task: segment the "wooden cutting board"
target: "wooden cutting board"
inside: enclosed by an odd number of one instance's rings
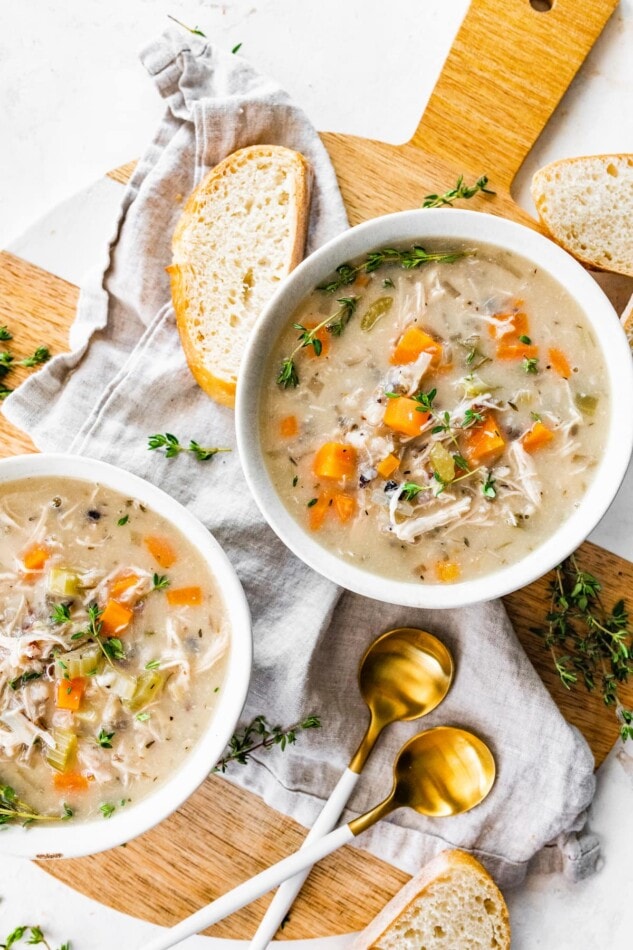
[[[444,191],[463,173],[469,182],[487,173],[498,196],[473,198],[468,207],[506,216],[535,227],[531,218],[514,203],[509,190],[516,172],[617,4],[616,0],[554,0],[551,10],[536,10],[528,0],[473,0],[412,142],[398,146],[337,134],[322,135],[332,158],[352,223],[384,213],[419,206],[427,193]],[[90,858],[45,863],[46,870],[81,891],[120,910],[169,925],[299,846],[304,831],[251,795],[212,776],[180,811],[158,828],[122,848]],[[363,927],[405,880],[406,875],[356,849],[348,848],[320,863],[295,906],[282,936],[294,938],[344,933]],[[56,353],[67,348],[67,330],[75,312],[77,288],[5,252],[0,273],[0,323],[9,323],[16,332],[16,351],[21,357],[45,340]],[[614,716],[597,697],[564,691],[551,669],[551,659],[530,629],[547,609],[547,577],[505,599],[522,643],[567,719],[582,730],[600,763],[618,734]],[[633,565],[588,543],[578,553],[582,566],[604,579],[607,604],[633,588]],[[217,935],[245,938],[251,935],[268,901],[268,896],[213,929]],[[30,441],[2,420],[0,456],[35,450]],[[134,163],[109,174],[111,178],[126,183]],[[421,3],[419,28],[421,55],[426,41]],[[536,7],[548,7],[546,0],[532,0]]]

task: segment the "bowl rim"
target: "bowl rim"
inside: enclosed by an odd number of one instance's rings
[[[229,741],[243,708],[250,682],[252,659],[252,637],[250,612],[242,585],[224,550],[200,520],[169,494],[146,480],[118,466],[89,457],[62,453],[16,455],[0,460],[0,484],[45,477],[61,477],[86,482],[98,482],[125,495],[139,499],[171,523],[192,543],[208,565],[223,601],[230,631],[228,662],[217,704],[207,725],[196,743],[171,777],[148,795],[118,811],[108,820],[98,817],[85,822],[62,822],[52,825],[4,826],[0,835],[0,853],[35,859],[79,857],[98,853],[125,843],[152,828],[180,807],[207,777]]]
[[[260,510],[273,530],[294,554],[319,573],[354,593],[402,606],[446,609],[486,601],[528,585],[558,564],[586,539],[610,506],[625,475],[633,449],[633,362],[622,326],[608,298],[587,271],[564,250],[538,231],[503,217],[463,209],[418,209],[389,214],[366,221],[336,236],[305,259],[283,282],[260,316],[246,348],[239,373],[236,404],[237,444],[246,480]],[[297,304],[341,263],[381,246],[447,238],[484,243],[514,252],[543,268],[576,300],[594,331],[605,361],[611,398],[608,439],[592,481],[576,510],[552,535],[520,561],[482,577],[451,584],[404,582],[382,577],[343,560],[319,544],[298,524],[280,499],[270,479],[259,441],[259,414],[251,410],[258,405],[264,372],[269,366],[272,349]]]

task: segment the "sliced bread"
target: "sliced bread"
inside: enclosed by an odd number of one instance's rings
[[[239,365],[250,332],[257,318],[280,282],[300,262],[304,249],[308,218],[310,173],[308,164],[301,154],[285,147],[269,145],[256,145],[236,151],[215,167],[189,196],[173,237],[173,261],[169,269],[173,302],[182,343],[191,371],[201,387],[218,402],[233,406]]]
[[[633,154],[615,154],[573,158],[556,161],[540,169],[533,177],[531,193],[542,224],[551,237],[585,265],[601,270],[607,270],[633,276]]]
[[[503,896],[490,876],[476,859],[467,853],[457,850],[448,850],[437,856],[403,887],[353,943],[351,950],[510,950],[510,928],[508,912]]]

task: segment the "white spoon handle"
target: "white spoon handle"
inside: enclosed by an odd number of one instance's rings
[[[179,944],[184,940],[214,924],[255,900],[290,877],[305,869],[352,840],[354,836],[348,825],[343,825],[313,844],[291,855],[225,894],[213,902],[182,921],[176,926],[165,931],[154,940],[144,946],[141,950],[167,950]]]
[[[311,870],[310,866],[305,870],[286,881],[278,889],[254,937],[249,946],[249,950],[265,950],[275,935]],[[344,772],[303,843],[302,849],[331,832],[339,820],[342,812],[358,781],[360,775],[347,768]]]

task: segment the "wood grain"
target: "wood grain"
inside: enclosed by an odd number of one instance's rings
[[[489,175],[497,197],[476,196],[467,207],[507,216],[536,228],[536,223],[514,203],[509,191],[513,177],[616,4],[616,0],[556,0],[550,13],[536,13],[527,0],[473,0],[425,113],[411,143],[399,146],[326,132],[322,137],[331,155],[352,223],[392,211],[420,206],[426,194],[450,187],[460,173]],[[298,847],[305,832],[295,823],[264,805],[259,799],[212,776],[179,811],[154,830],[122,848],[86,859],[46,862],[45,870],[81,891],[120,910],[168,925]],[[358,850],[347,847],[315,868],[281,936],[291,938],[330,935],[363,927],[403,882],[406,875]],[[77,298],[77,289],[5,253],[0,272],[0,315],[15,330],[15,352],[26,353],[44,341],[57,353],[63,348]],[[505,599],[506,605],[524,647],[564,715],[582,730],[600,763],[617,735],[614,713],[583,691],[566,692],[551,669],[551,659],[531,629],[547,611],[547,577]],[[607,604],[633,588],[633,565],[588,543],[577,553],[583,567],[603,577]],[[252,935],[267,903],[268,896],[211,930],[214,934],[244,939]],[[34,449],[27,439],[2,422],[1,456]],[[125,183],[135,167],[133,161],[109,174],[113,180]],[[625,698],[633,702],[633,688]]]

